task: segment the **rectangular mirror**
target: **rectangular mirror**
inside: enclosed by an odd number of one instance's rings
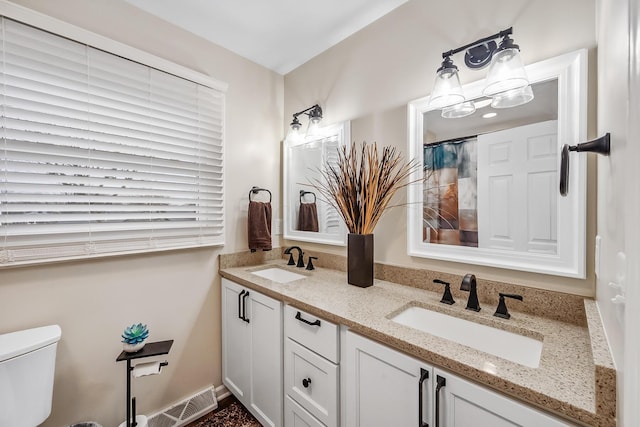
[[[337,124],[319,128],[315,136],[307,136],[303,139],[298,141],[289,139],[285,140],[283,157],[284,163],[283,177],[284,233],[284,238],[302,241],[345,246],[347,231],[340,214],[328,203],[321,198],[319,193],[310,185],[316,180],[322,179],[320,172],[325,165],[337,161],[338,152],[343,146],[347,146],[350,139],[350,122],[346,121]]]
[[[481,96],[484,81],[473,82],[462,87],[467,99],[475,103],[476,112],[463,118],[442,118],[441,111],[428,108],[429,96],[410,102],[408,106],[409,124],[408,149],[410,157],[419,159],[424,167],[411,178],[423,181],[408,188],[408,255],[578,278],[585,278],[586,190],[586,156],[576,156],[571,162],[570,181],[572,188],[567,197],[561,197],[559,191],[560,152],[563,144],[576,144],[586,140],[587,50],[581,50],[526,66],[534,97],[529,103],[511,108],[494,109],[490,105],[492,99]]]

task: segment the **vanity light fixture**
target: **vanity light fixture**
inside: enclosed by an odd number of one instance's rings
[[[510,36],[513,31],[511,27],[500,32],[452,50],[442,53],[443,61],[438,69],[431,97],[429,103],[430,107],[442,109],[442,117],[449,118],[460,118],[474,113],[478,106],[472,101],[467,101],[464,96],[458,73],[458,67],[454,65],[451,58],[454,54],[465,51],[464,63],[471,69],[478,69],[483,68],[490,63],[484,88],[482,92],[484,96],[491,97],[491,107],[496,108],[509,108],[524,104],[532,100],[534,96],[520,55],[519,47]],[[502,38],[499,45],[494,40]]]
[[[322,108],[318,104],[314,104],[314,105],[299,112],[293,114],[293,119],[290,125],[291,129],[290,134],[286,137],[289,139],[300,139],[302,135],[300,133],[301,123],[298,118],[301,115],[306,114],[309,118],[309,122],[307,132],[307,134],[310,134],[317,130],[318,123],[322,120],[323,116]]]

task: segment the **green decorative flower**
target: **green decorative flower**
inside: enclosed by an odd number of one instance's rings
[[[125,328],[121,338],[123,338],[122,342],[129,344],[137,344],[142,342],[148,337],[149,333],[147,326],[140,323],[138,323]]]

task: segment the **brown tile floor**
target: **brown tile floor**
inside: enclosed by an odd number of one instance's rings
[[[214,411],[190,423],[185,427],[260,427],[260,423],[245,409],[233,395],[218,402],[218,408]]]

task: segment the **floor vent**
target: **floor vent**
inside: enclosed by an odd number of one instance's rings
[[[148,427],[178,427],[183,426],[190,422],[215,409],[218,407],[215,390],[212,386],[162,411],[148,417]]]

